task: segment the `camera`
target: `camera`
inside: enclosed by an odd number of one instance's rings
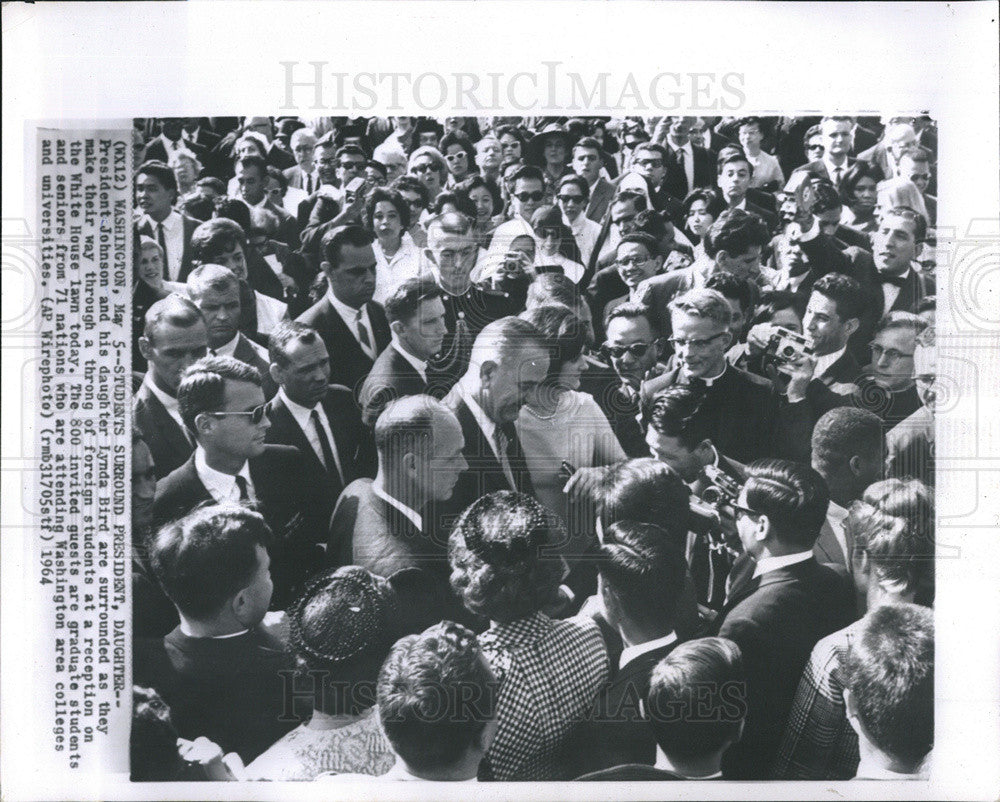
[[[766,360],[770,360],[777,363],[780,371],[782,367],[797,361],[804,356],[813,356],[814,350],[808,338],[793,331],[780,327],[775,327],[766,346],[764,354]]]

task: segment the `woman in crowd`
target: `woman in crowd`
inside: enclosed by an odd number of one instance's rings
[[[877,226],[875,211],[877,196],[877,186],[882,177],[880,169],[871,163],[863,160],[857,160],[848,169],[842,179],[840,188],[843,207],[841,223],[863,233],[871,234]]]
[[[490,620],[490,628],[478,638],[483,651],[500,683],[498,713],[499,729],[487,755],[494,775],[500,781],[559,779],[558,755],[575,721],[585,712],[608,675],[608,660],[600,630],[591,619],[552,620],[542,610],[558,605],[566,563],[552,554],[552,547],[566,537],[558,518],[529,496],[502,490],[479,498],[461,514],[448,540],[452,588],[469,610]]]
[[[468,137],[460,132],[450,132],[443,137],[440,143],[440,149],[446,162],[449,174],[446,186],[450,189],[476,171],[476,151]]]
[[[368,195],[365,206],[365,224],[377,237],[373,243],[376,259],[376,287],[374,299],[381,303],[391,293],[392,289],[407,278],[416,277],[420,271],[420,253],[407,230],[410,225],[410,206],[397,191],[376,186]]]
[[[542,206],[533,213],[531,223],[538,246],[538,253],[536,257],[536,266],[541,269],[553,266],[558,268],[576,283],[579,283],[584,273],[581,255],[572,232],[563,221],[561,212],[557,206]]]
[[[179,201],[192,193],[201,174],[202,166],[193,152],[186,148],[179,148],[170,154],[168,164],[173,171],[177,181]]]
[[[488,249],[492,233],[499,224],[503,222],[503,215],[496,213],[504,207],[496,184],[488,181],[481,175],[472,175],[455,186],[456,192],[463,194],[471,200],[475,207],[475,221],[473,229],[477,242],[481,248]]]
[[[518,161],[524,157],[524,149],[526,144],[526,140],[520,129],[515,126],[507,125],[499,128],[496,133],[501,145],[502,153],[502,161],[505,163],[513,161]]]
[[[725,205],[720,195],[715,189],[699,188],[690,192],[683,201],[684,225],[684,232],[694,245],[694,258],[698,260],[704,257],[704,248],[703,239],[714,222],[725,209]]]
[[[430,146],[423,146],[416,149],[411,155],[408,162],[408,173],[414,176],[423,183],[427,191],[429,203],[433,201],[442,190],[445,184],[449,171],[444,158],[438,149]]]
[[[314,579],[288,612],[290,628],[290,645],[296,660],[295,682],[298,690],[316,699],[310,720],[285,735],[246,767],[246,778],[278,781],[311,779],[324,772],[378,775],[387,772],[396,760],[373,711],[378,672],[398,634],[396,627],[398,613],[395,596],[387,581],[358,566],[346,566]]]

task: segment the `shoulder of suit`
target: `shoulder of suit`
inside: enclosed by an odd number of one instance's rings
[[[734,376],[746,383],[768,391],[772,388],[773,384],[770,379],[758,375],[744,370],[735,366],[730,365],[727,369],[733,371]]]

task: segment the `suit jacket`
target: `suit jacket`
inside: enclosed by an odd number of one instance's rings
[[[807,172],[816,177],[826,179],[827,181],[834,182],[833,178],[830,174],[825,161],[821,159],[817,159],[795,168],[794,172]],[[854,163],[857,160],[849,156],[841,174],[841,179]]]
[[[304,190],[306,189],[306,177],[300,166],[297,164],[284,170],[283,173],[288,182],[288,186]],[[314,191],[316,188],[314,181]]]
[[[361,389],[359,400],[362,410],[362,422],[369,427],[373,427],[377,419],[388,403],[401,397],[422,394],[428,390],[428,384],[412,364],[403,357],[394,345],[390,344],[377,358]]]
[[[769,233],[775,232],[778,228],[778,216],[772,211],[764,206],[754,202],[748,197],[745,204],[745,210],[756,215],[762,219]]]
[[[257,369],[261,373],[263,391],[266,399],[270,400],[277,393],[278,387],[271,376],[269,370],[269,362],[263,359],[249,339],[243,333],[239,333],[237,345],[233,353],[234,358]]]
[[[374,477],[377,466],[377,459],[371,434],[361,426],[360,414],[350,390],[342,385],[331,385],[321,403],[332,431],[335,446],[344,475],[343,480],[335,468],[329,469],[324,466],[282,398],[276,395],[268,404],[268,414],[271,424],[266,435],[266,443],[295,447],[301,453],[306,475],[310,482],[308,497],[317,517],[325,529],[338,498],[345,486],[362,477]]]
[[[449,583],[450,569],[447,553],[447,532],[440,536],[416,526],[408,517],[373,493],[373,480],[365,478],[351,483],[342,494],[330,520],[327,559],[330,566],[359,565],[379,576],[393,579],[393,586],[400,598],[401,632],[418,632],[443,619],[465,622],[472,618],[452,591]],[[425,527],[432,523],[429,516],[421,515]],[[481,629],[484,622],[475,622],[475,629]]]
[[[692,189],[714,186],[717,172],[716,157],[712,152],[692,143],[692,148],[694,156],[694,186],[688,186],[687,177],[685,171],[678,162],[677,151],[668,142],[664,144],[667,151],[667,172],[664,182],[664,186],[671,195],[678,200],[683,200]]]
[[[845,555],[838,542],[828,519],[825,519],[821,528],[819,536],[814,544],[813,551],[814,558],[820,563],[837,571],[846,577],[850,570],[850,555]],[[849,535],[845,531],[845,539],[847,539],[847,546],[850,551],[853,547],[849,539]]]
[[[274,583],[273,609],[282,609],[297,595],[306,579],[321,566],[321,549],[317,544],[325,543],[325,522],[317,514],[311,493],[313,486],[306,472],[304,457],[298,448],[282,445],[266,445],[263,454],[249,461],[249,469],[257,500],[257,506],[270,527],[273,537],[269,550],[272,559],[271,572]],[[197,475],[193,454],[185,463],[158,482],[153,507],[154,526],[158,527],[182,517],[201,505],[216,503]]]
[[[133,423],[142,434],[142,438],[149,448],[154,462],[157,478],[161,479],[172,471],[184,464],[194,451],[193,442],[167,411],[156,397],[145,385],[141,385],[135,395],[133,403]]]
[[[181,212],[177,212],[182,216],[183,228],[183,250],[180,270],[176,281],[185,282],[189,274],[193,269],[191,253],[191,240],[194,230],[200,225],[199,221]],[[137,234],[150,237],[156,241],[157,237],[148,219],[143,221],[136,228]],[[169,278],[165,273],[163,278]],[[166,263],[163,268],[166,272]]]
[[[891,178],[894,174],[894,170],[884,141],[880,141],[872,147],[858,154],[858,159],[866,161],[878,167],[885,178]],[[921,149],[925,154],[933,159],[932,153],[921,146]]]
[[[590,219],[598,223],[602,222],[605,215],[615,194],[615,185],[610,182],[600,175],[591,190],[586,212],[586,216]]]
[[[935,280],[933,276],[911,268],[895,300],[887,312],[896,311],[903,311],[915,313],[918,305],[926,296],[935,294]]]
[[[642,282],[637,289],[637,296],[640,302],[650,310],[655,328],[661,336],[668,336],[670,332],[670,323],[668,305],[674,297],[698,285],[700,272],[707,267],[714,272],[714,262],[706,261],[693,264],[687,267],[656,275]]]
[[[640,412],[639,396],[629,397],[623,392],[621,380],[612,367],[588,357],[588,365],[581,377],[581,391],[591,395],[607,418],[624,452],[629,458],[648,457],[650,453],[643,429],[638,420]]]
[[[571,767],[571,776],[578,776],[586,772],[601,770],[627,763],[653,765],[656,757],[656,742],[653,731],[644,712],[653,668],[678,645],[680,641],[676,641],[641,654],[619,669],[607,685],[600,690],[591,707],[589,715],[574,731],[566,751]]]
[[[810,558],[805,561],[770,571],[753,580],[751,571],[733,571],[742,578],[734,582],[729,600],[715,621],[714,630],[719,636],[731,639],[740,647],[748,679],[747,714],[743,739],[729,748],[723,759],[724,773],[730,779],[767,779],[770,773],[800,677],[813,647],[820,639],[850,623],[855,618],[854,603],[847,586],[834,571]],[[752,558],[745,554],[736,564],[752,562]]]
[[[316,329],[326,344],[331,362],[331,382],[346,386],[356,393],[360,391],[362,382],[374,365],[374,360],[364,352],[354,335],[326,296],[325,296],[296,319]],[[373,301],[366,305],[372,330],[373,344],[377,356],[389,344],[391,333],[382,306]]]

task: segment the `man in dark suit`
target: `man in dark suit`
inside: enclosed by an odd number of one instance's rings
[[[261,206],[277,216],[279,223],[278,239],[291,249],[295,250],[300,247],[300,229],[296,219],[277,203],[271,201],[267,193],[268,167],[266,160],[256,155],[243,156],[235,165],[235,178],[238,183],[240,197],[249,207]]]
[[[921,215],[905,207],[897,207],[886,214],[873,235],[873,252],[882,292],[883,308],[886,312],[901,311],[916,313],[918,305],[926,296],[935,294],[934,277],[916,268],[915,263],[922,250],[927,233],[926,223]]]
[[[778,218],[772,210],[773,202],[770,195],[760,190],[756,190],[758,200],[765,198],[771,209],[753,201],[748,194],[750,189],[749,185],[754,169],[742,149],[736,145],[723,150],[718,159],[716,180],[722,195],[729,209],[739,209],[756,215],[763,221],[769,233],[775,231],[778,224]]]
[[[574,763],[573,776],[622,764],[653,764],[657,753],[654,733],[643,710],[652,670],[679,642],[674,623],[677,604],[684,586],[687,567],[685,557],[687,492],[676,477],[678,510],[671,532],[657,525],[627,521],[613,523],[606,530],[596,558],[599,575],[598,585],[608,623],[619,631],[624,647],[607,685],[601,689],[585,720],[576,730],[567,751],[567,758]]]
[[[133,406],[133,422],[150,450],[158,480],[183,464],[194,451],[194,443],[183,422],[177,398],[177,390],[184,370],[206,354],[208,339],[204,319],[195,305],[189,300],[176,294],[154,303],[147,312],[144,331],[138,342],[140,351],[148,363],[148,370],[135,396]]]
[[[465,621],[470,617],[450,589],[446,531],[435,530],[431,505],[450,499],[461,474],[469,467],[463,452],[465,443],[461,428],[453,412],[428,395],[413,395],[390,402],[374,425],[379,466],[375,479],[357,479],[343,492],[330,521],[327,555],[330,565],[358,564],[381,576],[390,577],[407,602],[399,606],[407,621],[404,631],[416,631],[443,618]]]
[[[434,386],[429,389],[432,395],[443,396],[451,386],[428,374],[430,358],[441,351],[447,329],[441,287],[432,278],[411,278],[401,283],[386,300],[385,310],[392,334],[392,342],[379,356],[365,381],[360,394],[363,421],[367,427],[373,427],[380,413],[389,402],[400,397],[428,392],[429,384],[433,379]]]
[[[898,174],[899,161],[902,155],[908,148],[916,147],[923,151],[930,157],[930,152],[920,147],[917,143],[917,136],[914,128],[910,121],[904,120],[898,120],[887,125],[882,138],[877,144],[858,155],[859,159],[867,161],[878,167],[886,178],[890,178]]]
[[[293,446],[302,454],[310,485],[308,492],[310,507],[315,510],[315,516],[326,527],[338,497],[346,486],[357,479],[374,476],[376,465],[374,446],[370,434],[361,424],[360,414],[351,391],[342,385],[330,385],[330,359],[325,345],[316,332],[303,324],[291,321],[280,323],[270,337],[270,377],[280,388],[268,405],[267,415],[271,423],[265,439],[266,443]]]
[[[207,328],[209,353],[214,356],[228,356],[239,360],[257,369],[262,378],[265,397],[270,400],[277,391],[277,386],[270,377],[267,351],[240,332],[241,304],[239,280],[232,271],[219,265],[207,264],[195,268],[189,275],[187,281],[188,294],[203,316]]]
[[[162,162],[150,161],[138,166],[136,177],[136,202],[142,213],[136,224],[137,234],[154,239],[163,250],[164,279],[170,281],[184,281],[192,265],[191,238],[198,225],[198,221],[174,209],[178,191],[176,179],[172,169]]]
[[[716,290],[695,289],[678,296],[670,303],[671,341],[674,348],[674,367],[660,376],[645,383],[642,389],[644,410],[658,391],[685,384],[704,395],[698,414],[703,418],[716,448],[743,463],[780,452],[776,432],[778,420],[776,395],[770,380],[743,371],[728,364],[726,352],[730,344],[732,311],[724,296]]]
[[[831,409],[816,422],[811,441],[811,465],[823,478],[829,488],[830,500],[827,516],[813,549],[814,556],[820,562],[834,567],[849,576],[854,566],[854,545],[852,536],[845,524],[851,502],[861,499],[869,485],[883,478],[885,446],[881,421],[871,412],[851,406]]]
[[[649,198],[651,207],[662,214],[664,218],[680,225],[683,220],[683,204],[671,192],[666,180],[668,173],[668,164],[669,158],[665,147],[649,142],[637,145],[629,170],[616,182],[619,187],[630,187],[628,176],[635,173],[645,179],[645,191]]]
[[[712,627],[718,635],[736,642],[742,652],[748,680],[746,728],[743,739],[728,750],[723,760],[724,775],[729,779],[768,779],[801,673],[816,642],[854,620],[853,592],[833,570],[819,564],[811,552],[827,513],[829,495],[823,479],[813,469],[791,462],[773,460],[748,467],[748,479],[736,503],[737,528],[746,553],[737,564],[727,602]]]
[[[178,402],[187,428],[198,444],[190,459],[159,482],[153,506],[154,524],[158,526],[180,518],[202,503],[228,503],[257,502],[275,538],[270,546],[275,582],[275,604],[280,608],[295,597],[305,580],[319,567],[320,544],[325,542],[323,521],[319,519],[309,497],[310,484],[302,453],[294,447],[264,444],[269,425],[260,377],[255,369],[231,357],[206,357],[188,368],[178,388]]]
[[[357,393],[379,354],[390,342],[390,330],[383,308],[372,300],[375,287],[376,258],[372,246],[374,235],[360,226],[350,225],[330,230],[324,235],[321,246],[321,267],[327,279],[328,291],[322,299],[298,317],[298,321],[315,329],[323,339],[332,358],[331,381],[344,385]]]
[[[855,123],[852,118],[843,116],[823,117],[820,126],[821,142],[823,146],[822,158],[812,160],[796,169],[796,173],[804,171],[829,181],[839,190],[843,177],[855,160],[849,156],[852,146],[852,131]]]
[[[549,363],[548,347],[532,324],[518,318],[506,317],[487,325],[476,339],[466,373],[442,401],[454,413],[462,429],[465,444],[463,452],[469,467],[461,476],[450,501],[440,506],[439,525],[447,531],[454,519],[470,504],[484,494],[500,490],[515,490],[531,495],[533,490],[529,472],[514,424],[520,410],[546,377]]]
[[[206,148],[203,143],[189,134],[185,135],[188,124],[186,118],[163,118],[159,120],[160,134],[148,142],[139,163],[152,160],[167,163],[174,152],[185,149],[193,153],[204,164],[203,158],[206,152]]]
[[[738,485],[742,485],[746,476],[745,466],[721,454],[713,443],[704,417],[698,414],[702,399],[700,393],[687,386],[676,386],[657,393],[652,402],[648,417],[647,443],[653,456],[673,469],[687,485],[693,495],[702,499],[713,485],[706,473],[706,468],[716,468]],[[727,516],[721,520],[726,543],[721,543],[704,532],[688,538],[688,557],[699,603],[715,610],[721,609],[725,599],[726,582],[738,550],[734,522]]]
[[[656,744],[655,762],[626,764],[588,773],[576,779],[588,781],[635,780],[707,780],[722,779],[721,763],[728,748],[740,740],[744,723],[747,680],[739,647],[728,639],[700,638],[677,645],[653,667],[648,681],[649,692],[644,700],[652,734]]]
[[[669,304],[675,296],[692,289],[704,287],[709,277],[716,272],[727,271],[735,276],[755,279],[760,271],[761,255],[769,240],[768,229],[759,217],[739,209],[731,209],[721,213],[709,229],[703,240],[705,257],[688,267],[655,276],[643,282],[636,290],[637,300],[649,308],[654,325],[663,337],[670,334]]]
[[[715,180],[715,156],[711,151],[691,142],[691,130],[696,118],[690,117],[670,117],[666,138],[667,160],[667,173],[664,183],[666,189],[676,200],[682,200],[695,188],[712,186]]]
[[[574,172],[587,181],[589,189],[589,199],[585,213],[588,218],[598,223],[602,222],[611,201],[615,193],[615,185],[600,175],[601,167],[601,148],[597,140],[590,137],[583,137],[573,146],[571,166]]]
[[[137,683],[157,689],[170,709],[171,720],[179,736],[191,740],[205,736],[226,751],[234,751],[248,763],[296,724],[283,716],[283,675],[294,667],[286,644],[263,624],[273,594],[267,547],[271,534],[262,516],[238,505],[228,504],[199,510],[160,531],[150,543],[151,568],[180,615],[180,624],[164,637],[137,639],[134,650],[134,676]]]
[[[916,478],[933,488],[935,479],[934,460],[935,440],[934,407],[936,396],[934,387],[936,378],[936,351],[933,329],[924,331],[918,339],[914,354],[914,369],[916,385],[923,406],[912,415],[889,430],[886,439],[887,450],[886,475],[893,478]]]

